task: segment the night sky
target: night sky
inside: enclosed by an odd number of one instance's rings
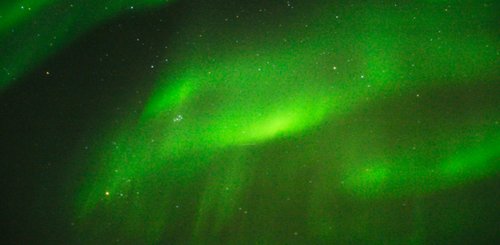
[[[347,1],[321,0],[205,0],[6,0],[0,2],[0,151],[2,198],[0,244],[416,244],[500,244],[500,69],[500,2],[495,0]]]

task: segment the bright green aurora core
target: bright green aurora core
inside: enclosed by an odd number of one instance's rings
[[[66,0],[22,1],[23,11],[30,5],[32,16],[21,11],[18,4],[2,4],[1,42],[10,45],[0,57],[2,90],[14,85],[12,78],[21,76],[92,28],[116,16],[128,14],[132,5],[136,8],[171,8],[184,4],[188,10],[175,19],[171,36],[156,36],[166,42],[164,65],[154,67],[158,72],[154,88],[139,108],[128,108],[126,120],[107,124],[106,134],[91,136],[99,140],[89,157],[73,159],[89,168],[70,201],[75,213],[75,242],[87,244],[106,243],[118,240],[140,244],[428,244],[432,233],[428,228],[433,196],[460,190],[497,177],[500,169],[499,58],[498,1],[251,1],[247,4],[228,1],[83,1],[69,5]],[[450,208],[441,222],[457,235],[468,228],[457,219],[475,215],[473,206]],[[47,17],[45,9],[73,8]]]

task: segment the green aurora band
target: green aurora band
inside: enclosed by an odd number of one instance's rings
[[[379,137],[365,124],[353,122],[348,136],[337,129],[337,121],[348,121],[361,111],[400,97],[421,100],[419,93],[437,96],[436,90],[450,87],[491,86],[498,77],[498,37],[493,30],[473,28],[477,24],[488,24],[495,21],[495,13],[485,14],[482,4],[465,4],[457,6],[444,17],[439,12],[446,8],[425,4],[403,7],[400,12],[367,3],[355,11],[349,8],[332,11],[336,5],[326,2],[309,10],[311,15],[302,16],[305,26],[285,25],[278,31],[260,25],[249,30],[245,44],[228,44],[231,37],[241,35],[238,28],[230,28],[213,36],[204,35],[204,46],[183,47],[182,40],[175,44],[180,61],[162,77],[142,116],[114,134],[111,149],[103,151],[101,168],[80,199],[82,219],[90,224],[120,217],[121,221],[115,229],[135,232],[128,238],[157,240],[165,230],[175,230],[175,223],[182,223],[182,217],[175,212],[176,200],[191,200],[196,222],[192,225],[192,242],[213,242],[241,212],[244,201],[255,189],[259,173],[252,170],[259,167],[259,154],[269,155],[270,142],[286,145],[311,141],[310,133],[321,140],[313,146],[325,149],[328,143],[339,148],[315,157],[317,150],[308,148],[297,158],[284,159],[273,170],[286,177],[274,177],[271,188],[277,193],[292,193],[294,176],[299,176],[303,162],[317,163],[318,171],[307,210],[311,237],[335,238],[335,232],[328,230],[339,225],[325,210],[335,195],[350,195],[362,199],[394,198],[423,195],[497,174],[500,143],[497,120],[481,126],[459,114],[437,127],[425,128],[392,125],[400,132],[416,130],[415,139],[391,145],[379,138],[399,136],[384,133],[387,122],[378,122]],[[249,211],[263,220],[242,224],[246,226],[275,223],[279,205]],[[270,230],[254,228],[258,235],[252,238],[231,236],[232,242],[248,240],[260,243],[276,243],[280,236]],[[217,29],[213,24],[193,20],[185,24],[186,33]],[[192,193],[193,182],[203,172],[209,172],[207,182],[189,199],[182,192]],[[498,121],[498,109],[491,108],[475,114],[479,119],[492,114]],[[331,140],[317,134],[316,128],[329,132],[334,127]],[[424,111],[402,122],[432,115]],[[418,235],[412,234],[400,241],[419,241]],[[271,33],[272,38],[258,34],[259,28],[262,33]],[[411,12],[414,7],[421,10],[416,14]],[[386,120],[395,123],[388,113]]]
[[[494,91],[498,89],[499,66],[498,5],[495,1],[480,3],[473,1],[424,1],[401,4],[345,4],[340,7],[331,1],[297,1],[294,14],[274,13],[262,18],[275,21],[275,25],[252,21],[252,14],[231,17],[232,25],[220,27],[227,13],[201,4],[188,18],[178,20],[182,29],[169,46],[174,51],[171,64],[158,79],[157,86],[139,117],[132,113],[130,119],[119,128],[111,129],[98,146],[87,178],[76,198],[78,240],[84,242],[110,242],[106,232],[112,232],[131,242],[153,243],[179,236],[191,243],[286,244],[342,241],[343,232],[356,233],[370,241],[381,241],[380,229],[362,222],[363,213],[350,224],[339,224],[332,204],[340,197],[348,197],[360,203],[385,199],[414,199],[414,233],[392,239],[395,244],[422,244],[425,236],[422,226],[423,208],[418,200],[433,193],[465,185],[497,175],[499,171],[500,141],[498,100],[478,97],[480,106],[459,99],[470,91]],[[91,27],[123,11],[133,2],[138,7],[162,4],[166,1],[88,1],[84,7],[75,7],[75,12],[49,16],[43,13],[62,7],[70,8],[68,1],[24,1],[23,6],[31,6],[34,16],[21,13],[18,5],[0,6],[7,10],[0,28],[0,33],[5,34],[16,28],[17,42],[10,42],[0,61],[6,72],[0,76],[2,88],[56,49],[34,45],[33,35],[42,34],[40,42],[60,47]],[[287,218],[279,216],[282,209],[295,214],[305,221],[302,240],[289,240],[289,228],[271,228],[285,226]],[[30,26],[34,19],[59,25]],[[187,235],[175,233],[180,226],[189,231]],[[438,101],[448,91],[446,106]],[[450,112],[455,102],[464,106]],[[205,21],[216,16],[222,21]]]

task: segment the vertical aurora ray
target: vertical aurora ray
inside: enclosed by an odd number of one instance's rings
[[[229,40],[240,31],[238,25],[222,28],[217,37],[208,35],[200,46],[192,47],[180,36],[174,43],[175,56],[184,58],[159,77],[157,86],[140,117],[132,119],[107,140],[107,148],[101,148],[96,161],[101,162],[78,198],[77,211],[81,221],[82,234],[98,237],[103,236],[92,226],[98,223],[113,223],[109,229],[133,241],[158,242],[172,238],[179,222],[188,231],[185,240],[193,242],[206,241],[216,243],[219,236],[235,230],[227,239],[234,243],[249,241],[276,244],[283,242],[280,231],[268,229],[273,224],[288,232],[278,212],[282,208],[304,219],[308,236],[304,241],[314,241],[319,237],[328,241],[341,239],[343,232],[368,238],[380,236],[363,217],[371,215],[368,200],[412,197],[416,199],[440,191],[471,183],[498,174],[499,141],[498,128],[499,113],[494,101],[481,101],[478,108],[465,108],[446,119],[434,115],[434,111],[448,113],[449,107],[441,110],[419,105],[422,96],[440,96],[439,90],[449,88],[496,88],[499,43],[491,24],[496,18],[494,13],[484,13],[482,4],[462,3],[444,17],[435,6],[421,3],[409,4],[399,7],[369,4],[334,11],[336,4],[325,1],[309,13],[302,13],[306,24],[300,27],[283,25],[284,32],[262,24],[240,41],[246,41],[244,48]],[[334,218],[343,218],[331,204],[346,196],[367,205],[349,224],[342,224]],[[421,244],[425,239],[421,201],[415,201],[413,233],[398,238],[395,242]],[[208,13],[183,23],[185,33],[214,28],[212,23],[200,21],[214,13]],[[412,115],[405,115],[396,107],[386,106],[388,102],[405,105]],[[295,183],[307,171],[317,178],[304,183]],[[298,211],[288,203],[291,196],[300,199]],[[254,233],[239,236],[237,232],[250,227]],[[423,118],[431,118],[423,127],[420,122]],[[285,198],[274,203],[274,195]],[[481,30],[474,27],[478,24],[485,25]],[[258,36],[269,31],[269,37]],[[284,22],[293,20],[282,16]]]

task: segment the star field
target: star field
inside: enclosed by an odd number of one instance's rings
[[[9,228],[8,239],[13,243],[74,244],[494,244],[498,239],[496,224],[500,144],[498,3],[494,1],[294,1],[183,1],[150,0],[146,1],[24,1],[0,3],[0,97],[2,101],[5,183],[8,200],[3,208]]]

